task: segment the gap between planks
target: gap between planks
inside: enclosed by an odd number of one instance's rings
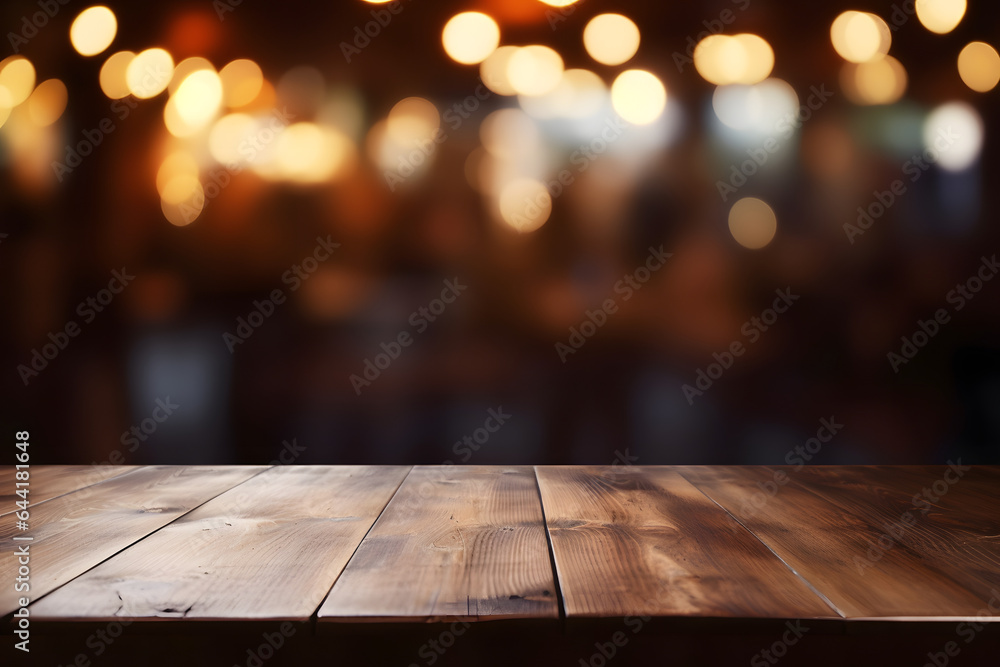
[[[846,620],[847,616],[821,591],[787,562],[766,542],[752,530],[740,519],[710,496],[705,490],[687,477],[682,469],[677,469],[678,474],[692,486],[700,491],[704,496],[728,515],[745,530],[757,540],[814,593],[842,619]]]

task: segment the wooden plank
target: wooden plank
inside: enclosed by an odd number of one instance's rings
[[[260,472],[267,467],[150,466],[50,500],[31,510],[30,532],[19,532],[13,520],[0,523],[0,551],[6,554],[27,543],[14,541],[14,537],[30,536],[30,599],[36,600],[86,571],[117,552],[215,496]],[[16,610],[19,594],[12,585],[0,587],[0,616]],[[14,582],[17,567],[16,558],[4,558],[0,572],[3,581]]]
[[[694,467],[684,467],[681,474],[735,516],[779,556],[833,603],[847,618],[920,618],[924,620],[942,620],[973,616],[984,606],[984,601],[919,552],[901,542],[884,551],[868,552],[891,528],[879,522],[880,516],[900,521],[901,512],[894,515],[894,506],[885,507],[885,491],[874,490],[866,500],[879,506],[862,512],[856,506],[850,511],[811,490],[811,485],[800,481],[801,471],[795,472],[792,468],[740,467]],[[837,469],[821,468],[819,475],[851,475],[847,467]]]
[[[810,588],[753,536],[670,467],[649,467],[614,470],[607,467],[539,466],[536,471],[567,617],[658,616],[783,618],[838,618],[836,612],[815,595]]]
[[[139,466],[92,465],[33,465],[29,468],[28,495],[29,505],[33,505],[138,469]],[[16,486],[16,470],[14,466],[5,466],[0,469],[0,517],[17,510],[14,503],[21,498],[15,494],[16,489],[23,488]]]
[[[982,468],[967,466],[913,466],[875,467],[859,466],[831,468],[804,468],[795,475],[796,481],[818,496],[847,512],[883,529],[894,542],[892,547],[911,551],[923,561],[978,596],[981,609],[1000,589],[1000,482]],[[862,556],[872,563],[862,565],[866,570],[881,567],[881,548],[876,540],[875,547]]]
[[[222,494],[46,596],[31,608],[33,620],[114,619],[151,620],[173,618],[205,620],[305,620],[317,609],[357,547],[408,472],[409,467],[349,466],[277,466]]]
[[[318,612],[320,621],[401,621],[481,620],[527,618],[558,618],[558,604],[535,479],[531,467],[437,467],[419,466],[414,468],[362,543]]]

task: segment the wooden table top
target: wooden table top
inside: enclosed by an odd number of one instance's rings
[[[5,555],[30,544],[30,613],[32,622],[289,620],[316,624],[496,620],[549,621],[644,616],[695,619],[824,619],[832,622],[1000,620],[1000,467],[946,465],[813,467],[671,466],[496,466],[149,466],[145,467],[31,466],[28,530],[17,529],[14,467],[0,468],[0,537]],[[10,621],[22,594],[6,583],[0,589],[0,611]],[[2,581],[14,581],[18,564],[9,556],[2,559]]]

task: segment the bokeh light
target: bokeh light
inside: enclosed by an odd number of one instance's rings
[[[509,226],[519,232],[526,233],[534,231],[541,227],[549,219],[552,209],[552,199],[546,187],[542,182],[532,179],[516,179],[507,184],[503,189],[499,198],[499,211],[503,221]]]
[[[324,75],[318,68],[307,65],[301,65],[290,69],[282,75],[277,84],[277,95],[284,105],[288,106],[295,115],[310,116],[318,112],[325,98],[326,90],[326,83]]]
[[[171,182],[170,198],[176,198],[187,192],[187,198],[177,202],[170,201],[161,197],[161,211],[170,224],[180,227],[187,226],[196,220],[203,211],[206,201],[202,184],[196,180],[178,178]]]
[[[848,99],[859,105],[883,105],[895,103],[902,97],[906,90],[908,81],[906,70],[898,60],[890,55],[879,59],[858,64],[845,63],[841,73],[841,85]]]
[[[100,53],[108,48],[115,38],[117,30],[117,20],[113,12],[105,6],[95,6],[86,9],[79,14],[73,22],[70,29],[70,39],[74,48],[81,56],[92,56]]]
[[[199,167],[193,155],[185,150],[179,150],[167,156],[161,163],[156,175],[156,187],[161,199],[161,210],[166,219],[175,226],[186,226],[199,217],[206,203],[205,192],[199,177]]]
[[[175,67],[169,84],[167,89],[170,94],[174,94],[186,78],[191,74],[197,71],[204,70],[215,71],[215,67],[208,59],[198,56],[194,56],[185,59],[178,63]]]
[[[100,86],[105,95],[111,99],[121,99],[130,94],[126,76],[126,72],[129,65],[136,56],[132,51],[121,51],[110,56],[102,66],[99,75]]]
[[[590,20],[584,29],[583,38],[585,47],[589,55],[599,63],[612,66],[624,63],[631,59],[638,50],[640,42],[640,32],[635,23],[628,18],[620,14],[609,13],[599,15]]]
[[[525,95],[543,95],[553,90],[560,82],[564,67],[562,58],[556,51],[548,47],[540,45],[531,45],[519,49],[511,55],[508,63],[507,74],[511,85],[518,94]]]
[[[491,112],[481,123],[479,133],[483,146],[492,156],[512,160],[520,156],[529,155],[537,151],[541,144],[541,133],[536,123],[524,112],[514,107]]]
[[[836,52],[848,62],[861,63],[880,58],[889,52],[891,44],[891,31],[885,21],[875,14],[851,10],[841,13],[832,24],[830,32],[831,41]]]
[[[3,127],[9,117],[13,107],[10,95],[6,88],[0,86],[0,128]]]
[[[943,170],[956,172],[962,171],[973,165],[979,156],[983,145],[984,124],[981,116],[972,106],[963,102],[950,102],[937,107],[928,115],[923,127],[923,138],[926,149],[937,153],[937,163]]]
[[[799,106],[798,96],[791,85],[781,79],[771,78],[751,86],[740,84],[718,87],[713,95],[713,109],[718,119],[727,126],[738,131],[747,131],[765,135],[774,135],[778,133],[780,121],[797,113]]]
[[[165,157],[157,170],[156,181],[157,192],[163,197],[168,185],[174,178],[182,176],[190,176],[198,179],[199,167],[193,155],[188,150],[179,150]]]
[[[351,141],[337,130],[307,122],[291,124],[277,135],[275,158],[277,167],[284,178],[301,183],[318,183],[330,180],[342,174],[352,159],[354,150]]]
[[[489,16],[480,12],[463,12],[452,17],[446,24],[442,34],[442,40],[446,53],[454,60],[462,64],[478,64],[487,58],[499,45],[500,37],[499,25]]]
[[[607,99],[607,88],[601,78],[594,72],[583,69],[571,69],[563,72],[560,82],[555,89],[542,96],[520,96],[519,101],[524,111],[537,118],[585,118],[595,114],[603,107]]]
[[[199,70],[187,76],[181,84],[171,99],[176,106],[178,113],[185,124],[192,128],[201,128],[215,116],[221,106],[222,100],[222,83],[218,74],[212,70]]]
[[[146,99],[154,97],[166,89],[173,75],[174,63],[170,54],[162,48],[151,48],[138,53],[128,65],[125,72],[127,85],[131,94],[140,99]]]
[[[743,33],[731,36],[719,34],[709,36],[700,41],[694,50],[693,59],[696,70],[706,81],[718,85],[758,83],[768,77],[774,67],[774,53],[769,43],[758,35]]]
[[[993,89],[1000,81],[1000,54],[990,45],[983,42],[972,42],[962,49],[958,58],[958,69],[961,79],[971,89],[978,92],[987,92]]]
[[[36,77],[35,68],[29,60],[22,56],[15,55],[0,61],[0,87],[6,89],[9,99],[5,106],[12,108],[20,104],[26,100],[34,89]]]
[[[65,85],[60,79],[48,79],[37,86],[27,100],[28,111],[30,119],[36,126],[43,127],[50,125],[60,118],[66,107],[68,99],[68,93]]]
[[[182,173],[174,176],[165,182],[160,192],[162,202],[169,204],[173,204],[178,205],[193,199],[196,195],[203,192],[201,184],[196,174]]]
[[[777,220],[774,211],[767,203],[760,199],[752,197],[747,197],[739,200],[731,207],[728,220],[729,228],[734,240],[742,246],[753,250],[760,249],[768,245],[773,239],[777,230]]]
[[[263,72],[257,63],[248,59],[238,59],[229,63],[221,69],[219,73],[222,82],[225,105],[230,108],[237,108],[248,105],[256,99],[260,93],[264,82]]]
[[[257,122],[252,116],[242,113],[235,113],[224,116],[215,122],[209,134],[209,152],[215,160],[224,165],[239,164],[245,157],[241,150],[241,146],[247,145],[246,151],[249,150],[248,140],[256,134]]]
[[[952,31],[961,21],[965,14],[967,7],[967,0],[916,0],[915,5],[916,14],[922,25],[933,33],[944,34]]]
[[[495,93],[502,95],[509,96],[517,94],[508,74],[508,68],[511,57],[518,51],[519,47],[507,45],[499,47],[488,56],[480,65],[480,76],[484,84],[488,88]]]
[[[611,98],[614,109],[624,120],[637,125],[648,125],[661,116],[666,106],[666,90],[662,82],[653,74],[644,70],[627,70],[617,77],[611,87]]]
[[[431,140],[435,133],[440,128],[440,115],[434,104],[424,98],[416,97],[408,97],[395,104],[387,116],[387,131],[391,139],[404,146],[411,146]]]

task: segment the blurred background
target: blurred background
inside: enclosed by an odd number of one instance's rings
[[[996,192],[1000,11],[990,0],[831,0],[802,6],[770,0],[706,0],[684,3],[509,0],[286,3],[231,0],[87,5],[56,0],[15,0],[0,8],[5,55],[0,64],[0,423],[5,434],[30,429],[36,463],[797,463],[1000,462],[1000,292]]]

